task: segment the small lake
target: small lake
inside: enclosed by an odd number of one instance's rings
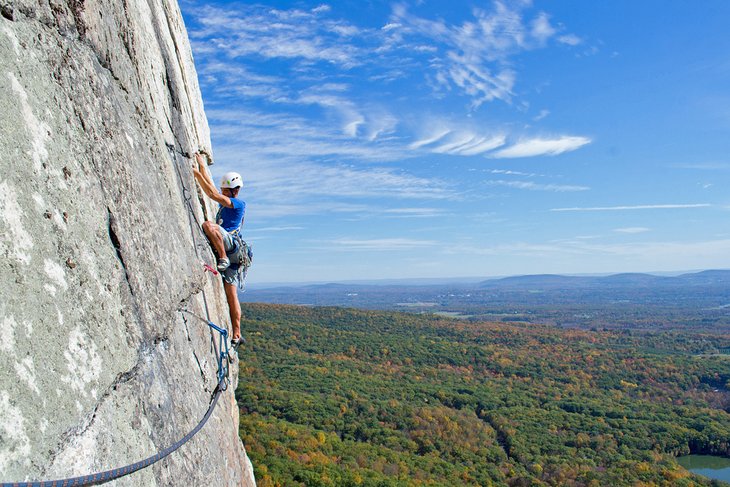
[[[730,458],[721,457],[709,455],[689,455],[687,456],[677,457],[677,461],[681,466],[694,473],[700,475],[713,479],[721,480],[730,483]]]

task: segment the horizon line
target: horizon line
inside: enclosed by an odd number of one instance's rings
[[[312,281],[273,281],[247,284],[247,289],[260,289],[280,287],[298,287],[320,285],[383,285],[387,283],[419,282],[430,281],[430,284],[437,284],[441,282],[455,284],[462,283],[466,284],[470,283],[514,277],[543,276],[580,277],[602,277],[626,274],[637,274],[674,277],[681,275],[712,271],[730,271],[730,269],[720,268],[708,268],[706,269],[698,269],[663,271],[634,271],[600,272],[558,273],[515,274],[491,276],[432,277],[377,278],[365,279],[328,280]]]

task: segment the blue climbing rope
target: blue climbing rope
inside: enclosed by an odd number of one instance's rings
[[[221,393],[227,389],[228,385],[229,360],[228,331],[207,320],[202,320],[207,322],[208,326],[219,333],[219,352],[217,356],[218,368],[217,376],[218,382],[212,396],[207,412],[197,426],[174,444],[143,460],[132,464],[102,472],[76,477],[56,480],[44,481],[16,482],[2,482],[0,487],[56,487],[96,485],[120,478],[145,468],[159,461],[174,452],[191,439],[206,423],[214,411]]]
[[[218,359],[218,382],[219,386],[224,383],[223,390],[227,390],[227,383],[229,368],[230,352],[228,344],[228,331],[216,325],[212,321],[207,321],[208,326],[219,333],[218,352],[217,361]]]

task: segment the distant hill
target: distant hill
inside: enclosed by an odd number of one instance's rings
[[[513,276],[505,278],[488,280],[479,283],[479,288],[514,288],[527,289],[536,288],[543,289],[547,288],[552,289],[560,289],[584,287],[598,278],[592,277],[570,276],[547,274],[537,275]]]
[[[684,274],[677,276],[671,277],[640,273],[624,273],[605,276],[568,276],[547,274],[543,275],[536,275],[516,276],[499,279],[486,280],[477,285],[482,289],[506,288],[533,289],[564,289],[622,287],[648,287],[726,285],[730,285],[730,270],[709,270],[700,272]]]
[[[407,311],[411,313],[429,313],[471,320],[518,321],[547,324],[570,328],[621,328],[661,330],[730,331],[730,270],[709,270],[673,276],[664,276],[642,273],[624,273],[605,276],[568,276],[550,274],[517,276],[473,282],[430,284],[398,284],[383,280],[381,284],[335,283],[250,290],[241,296],[241,302],[292,304],[311,306],[337,306],[351,308]]]
[[[688,284],[697,285],[726,285],[730,284],[730,270],[707,270],[701,272],[681,275],[677,278]]]

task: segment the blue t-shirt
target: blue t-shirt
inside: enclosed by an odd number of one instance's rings
[[[231,232],[237,230],[241,226],[245,212],[245,202],[235,198],[229,198],[234,207],[230,208],[221,205],[216,219],[218,224],[222,226],[226,231]]]

